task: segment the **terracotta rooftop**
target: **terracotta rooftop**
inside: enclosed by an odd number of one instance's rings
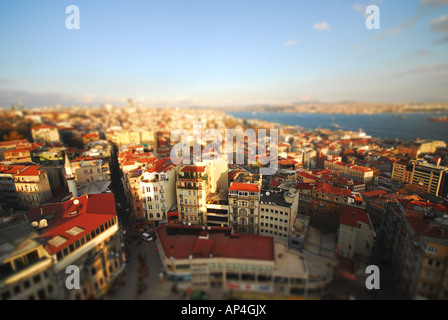
[[[232,182],[229,188],[229,190],[238,191],[258,192],[259,192],[259,189],[257,185],[256,184],[242,183],[236,182]]]
[[[356,208],[355,208],[348,206],[343,206],[342,209],[340,217],[340,224],[348,225],[350,226],[357,227],[359,221],[367,224],[370,225],[370,222],[367,213],[363,210]]]
[[[205,168],[206,167],[202,166],[188,165],[190,166],[186,166],[181,169],[181,172],[205,172]]]
[[[43,171],[39,169],[42,167],[40,166],[29,166],[27,167],[19,173],[18,172],[17,176],[37,176]]]
[[[111,192],[104,194],[97,194],[81,197],[60,203],[54,204],[32,209],[25,214],[29,223],[43,219],[47,219],[48,227],[44,228],[44,233],[40,234],[37,240],[43,244],[45,248],[51,255],[63,249],[110,220],[116,217],[116,212],[114,196]],[[58,246],[53,245],[50,240],[58,236],[67,240]],[[80,232],[74,235],[67,232],[71,230],[77,226]]]
[[[272,237],[250,235],[234,234],[231,233],[231,228],[210,227],[174,225],[169,225],[165,224],[157,228],[158,237],[162,245],[165,256],[177,259],[199,258],[218,257],[244,259],[267,260],[274,261],[274,241]]]

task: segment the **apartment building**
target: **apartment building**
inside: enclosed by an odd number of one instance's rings
[[[259,235],[273,236],[276,241],[288,244],[291,240],[291,232],[293,225],[298,213],[298,208],[299,194],[297,190],[293,188],[287,190],[276,188],[271,188],[267,189],[262,189],[260,194],[259,215]]]
[[[105,135],[107,140],[113,144],[117,146],[139,144],[143,144],[147,145],[151,149],[155,149],[157,145],[156,133],[154,130],[150,129],[141,128],[137,129],[123,129],[119,128],[121,129],[107,131]]]
[[[235,180],[231,182],[228,190],[229,212],[229,223],[234,233],[258,235],[259,233],[259,217],[260,195],[262,184],[262,176],[257,174],[247,174],[243,173],[238,175]]]
[[[229,207],[228,194],[227,190],[221,189],[213,193],[209,193],[206,200],[207,218],[207,226],[224,227],[229,227]]]
[[[167,213],[176,203],[176,166],[168,159],[160,159],[154,163],[151,167],[147,168],[142,174],[140,178],[140,186],[143,211],[144,218],[148,221],[153,222],[157,226],[161,223],[167,223]]]
[[[360,257],[367,260],[370,256],[374,245],[375,237],[375,232],[369,216],[364,210],[347,206],[343,206],[341,212],[340,219],[340,223],[338,235],[338,255],[352,260],[355,257]]]
[[[81,186],[91,182],[102,181],[111,181],[111,173],[109,165],[109,161],[104,158],[90,157],[79,157],[79,158],[72,160],[71,164],[75,173],[75,179],[78,186]]]
[[[17,148],[15,149],[10,149],[5,151],[4,153],[4,157],[5,161],[8,161],[12,163],[28,163],[32,161],[31,150],[33,150],[33,148]]]
[[[447,197],[448,193],[448,167],[441,166],[420,161],[413,161],[412,164],[413,166],[411,180],[410,184],[425,192],[436,195],[436,196]]]
[[[177,178],[176,189],[178,211],[179,209],[180,222],[196,225],[207,225],[206,204],[206,196],[211,191],[209,188],[209,171],[207,166],[184,165],[180,167]]]
[[[339,227],[339,220],[342,206],[346,205],[361,209],[365,209],[366,205],[360,193],[354,192],[349,189],[335,187],[328,183],[324,182],[319,182],[314,186],[299,186],[300,193],[299,208],[299,214],[310,216],[310,225],[318,227],[330,231],[336,231]]]
[[[31,134],[34,142],[46,142],[50,143],[57,142],[61,142],[61,137],[58,128],[55,126],[43,124],[31,128]]]
[[[364,183],[368,183],[373,181],[374,171],[370,168],[353,164],[349,164],[339,161],[331,160],[333,161],[325,160],[324,165],[325,169],[327,169],[338,172],[343,176],[347,178],[363,182]]]
[[[3,299],[49,299],[56,300],[100,298],[109,291],[124,268],[124,254],[122,236],[117,221],[113,194],[97,194],[84,196],[61,203],[31,209],[25,215],[27,221],[23,223],[10,225],[0,233],[0,242],[9,244],[8,251],[2,251],[0,272],[0,294]],[[79,279],[80,289],[72,290],[66,287],[66,280],[69,275],[66,271],[67,266],[76,266],[79,270]]]
[[[0,227],[0,247],[2,248],[0,256],[0,300],[43,300],[55,297],[56,287],[55,280],[51,269],[52,263],[51,255],[45,249],[45,245],[37,240],[37,232],[28,222],[23,221],[18,223],[14,223]]]
[[[0,141],[0,160],[4,159],[4,152],[8,150],[9,149],[13,149],[25,147],[29,145],[29,143],[26,139],[22,139],[22,140]]]
[[[406,183],[411,183],[411,182],[413,167],[412,163],[410,163],[403,161],[396,161],[393,165],[392,174],[391,178],[394,180],[400,181]]]
[[[181,165],[178,172],[176,185],[177,203],[180,221],[182,223],[201,225],[207,225],[207,197],[210,193],[214,193],[221,190],[227,190],[228,172],[228,168],[227,164],[220,164],[212,161],[199,163],[195,165]]]
[[[417,159],[420,154],[428,154],[435,153],[438,148],[446,148],[446,144],[444,141],[434,140],[424,140],[416,139],[417,140],[397,146],[397,151],[402,154],[408,155],[412,159]]]
[[[14,176],[19,173],[27,167],[24,165],[0,165],[0,202],[3,202],[7,207],[14,208],[19,208],[19,200],[16,188],[14,182]]]
[[[447,270],[448,246],[448,209],[443,205],[415,200],[400,200],[387,204],[384,221],[381,229],[383,242],[386,246],[385,255],[390,258],[402,290],[408,294],[410,298],[448,299],[448,274]]]
[[[16,190],[20,208],[25,209],[35,208],[41,206],[43,203],[52,198],[52,194],[49,177],[47,171],[40,166],[28,166],[14,175],[14,183]]]
[[[257,299],[319,298],[322,294],[325,287],[333,278],[333,270],[330,265],[324,262],[322,268],[311,268],[312,262],[308,259],[321,259],[317,257],[311,257],[289,252],[285,244],[274,241],[273,237],[239,234],[232,233],[231,228],[189,226],[166,224],[157,228],[157,245],[163,267],[167,275],[168,280],[175,282],[179,290],[199,290],[208,291],[213,288],[218,288],[230,298],[238,298],[240,294]]]

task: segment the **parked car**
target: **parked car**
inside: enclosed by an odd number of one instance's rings
[[[149,242],[154,240],[154,238],[148,233],[145,232],[141,234],[141,238],[146,241],[150,241]]]

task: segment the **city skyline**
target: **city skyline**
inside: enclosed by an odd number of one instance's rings
[[[282,1],[208,2],[199,1],[179,1],[159,2],[135,1],[131,2],[45,1],[27,1],[25,5],[12,1],[2,1],[0,8],[1,47],[7,49],[0,53],[0,106],[4,107],[21,102],[27,107],[51,105],[95,105],[109,103],[126,103],[128,97],[143,105],[162,106],[229,106],[262,103],[283,103],[316,100],[326,102],[353,100],[375,102],[415,102],[447,100],[448,66],[446,62],[448,38],[448,0],[386,1],[324,1],[302,2]],[[380,30],[370,30],[365,27],[365,8],[372,3],[380,8]],[[80,11],[80,30],[66,29],[68,5],[77,5]]]

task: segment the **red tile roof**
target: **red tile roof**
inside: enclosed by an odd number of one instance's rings
[[[34,221],[39,221],[42,219],[47,219],[48,227],[44,229],[44,233],[40,234],[37,240],[41,242],[50,254],[54,254],[63,249],[92,231],[96,229],[106,222],[116,217],[116,212],[114,196],[111,192],[104,194],[97,194],[85,196],[70,200],[65,202],[32,209],[25,214],[27,219],[30,223]],[[56,236],[60,236],[68,240],[56,247],[48,242]],[[75,227],[83,228],[83,231],[74,236],[65,232]],[[47,218],[53,213],[56,213],[53,219]],[[78,210],[77,215],[71,216],[70,214]],[[78,200],[78,205],[74,202]]]
[[[191,166],[186,166],[181,169],[181,172],[205,172],[205,168],[204,166],[200,166],[190,165]]]
[[[444,239],[448,239],[448,226],[443,225],[434,223],[433,219],[427,219],[424,214],[415,212],[411,214],[407,212],[406,214],[406,218],[415,230],[417,234],[423,235],[431,238]]]
[[[24,165],[4,165],[0,166],[0,173],[5,174],[16,174],[23,170],[23,169],[27,167]]]
[[[357,227],[359,221],[367,224],[370,225],[369,219],[367,213],[363,210],[356,208],[348,206],[343,206],[341,211],[340,220],[340,224],[348,225],[350,226]]]
[[[193,258],[216,257],[261,260],[274,260],[274,241],[272,237],[249,235],[231,234],[231,228],[225,228],[213,227],[205,229],[200,226],[167,225],[165,224],[157,228],[157,233],[163,249],[165,256],[180,259],[187,259],[191,256]]]
[[[232,182],[229,188],[229,190],[238,191],[258,192],[259,192],[259,189],[257,185],[255,184],[244,183]]]
[[[41,166],[28,166],[28,167],[16,175],[19,176],[36,176],[40,175],[40,173],[44,170],[40,170]]]
[[[361,193],[363,196],[370,197],[374,197],[387,194],[388,193],[387,191],[383,189],[378,189],[380,190],[374,190]]]
[[[170,159],[158,159],[151,167],[146,170],[146,172],[155,172],[159,173],[166,172],[176,167],[171,161]]]
[[[335,187],[325,182],[319,182],[316,187],[315,190],[317,192],[323,192],[331,194],[338,194],[343,195],[348,197],[349,196],[353,193],[352,192],[350,189]]]
[[[296,175],[298,175],[305,178],[317,180],[319,179],[315,176],[306,172],[300,172]]]
[[[55,126],[44,124],[40,125],[39,125],[35,127],[30,128],[33,130],[48,129],[57,129],[57,127]]]

